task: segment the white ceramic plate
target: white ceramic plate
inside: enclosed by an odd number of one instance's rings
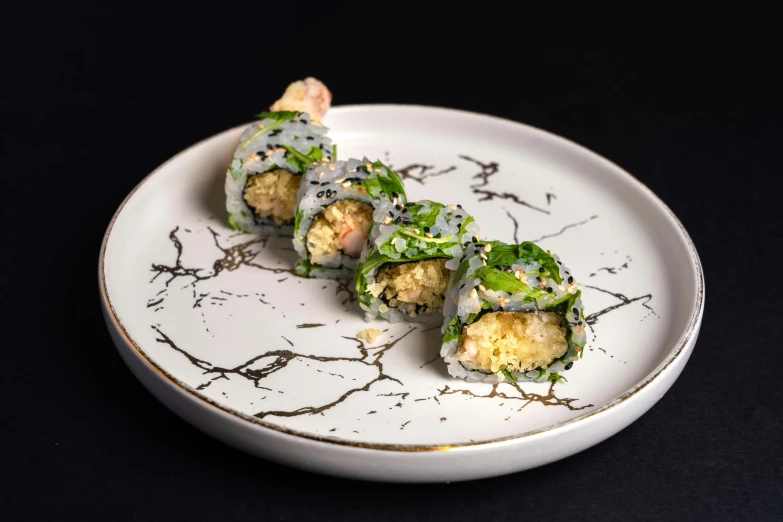
[[[383,160],[404,174],[410,198],[460,203],[476,217],[484,236],[509,241],[532,240],[560,255],[580,281],[590,330],[586,356],[565,373],[567,384],[470,384],[450,378],[438,358],[440,331],[412,324],[365,323],[348,285],[332,281],[300,279],[291,273],[295,256],[288,240],[238,235],[225,224],[223,176],[243,126],[223,132],[178,154],[143,180],[121,205],[107,230],[100,258],[99,277],[107,325],[125,362],[150,391],[177,414],[209,434],[256,455],[309,470],[362,479],[397,481],[454,481],[504,474],[559,460],[611,436],[638,418],[668,390],[683,368],[697,338],[704,302],[703,276],[695,248],[677,218],[649,190],[617,166],[576,144],[534,128],[484,115],[428,107],[378,105],[333,108],[325,120],[344,160],[353,156]],[[384,329],[384,336],[371,346],[356,339],[358,332],[370,326]]]

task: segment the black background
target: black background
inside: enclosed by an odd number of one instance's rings
[[[202,11],[192,4],[171,15],[160,6],[65,5],[30,2],[3,6],[0,15],[0,208],[1,216],[0,295],[3,301],[0,519],[186,520],[209,519],[439,520],[508,519],[774,519],[782,513],[780,293],[777,288],[781,265],[781,85],[771,78],[781,62],[778,19],[746,3],[696,8],[572,6],[552,3],[523,7],[454,4],[428,15],[421,4],[369,3],[349,7],[326,4],[219,2]],[[197,432],[163,407],[133,378],[112,346],[100,313],[96,275],[100,239],[117,205],[142,177],[183,147],[242,122],[274,100],[289,81],[310,75],[326,81],[338,104],[386,102],[438,105],[483,112],[521,121],[567,137],[616,162],[643,181],[673,209],[693,237],[705,268],[708,298],[701,336],[682,377],[651,411],[617,436],[557,464],[509,476],[467,483],[415,486],[362,483],[307,474],[250,457]]]

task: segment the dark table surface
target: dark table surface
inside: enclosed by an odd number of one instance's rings
[[[779,519],[783,510],[780,300],[775,277],[780,273],[783,230],[780,214],[781,85],[772,78],[780,63],[779,25],[773,16],[740,3],[729,8],[571,7],[501,8],[479,3],[426,14],[420,5],[387,4],[374,16],[367,2],[350,10],[324,4],[218,3],[202,13],[193,6],[174,15],[136,4],[122,10],[105,5],[3,4],[0,23],[0,192],[3,196],[0,267],[0,291],[3,301],[0,519],[225,520],[240,519],[428,520],[519,519]],[[310,75],[323,79],[335,93],[335,103],[412,103],[460,108],[514,119],[565,136],[616,162],[644,182],[672,208],[692,236],[704,265],[708,295],[701,336],[683,375],[652,410],[616,436],[562,462],[518,474],[475,482],[418,486],[363,483],[308,474],[253,458],[201,434],[164,408],[132,376],[112,346],[99,309],[96,259],[104,230],[120,201],[144,175],[187,145],[242,122],[275,99],[289,81]]]

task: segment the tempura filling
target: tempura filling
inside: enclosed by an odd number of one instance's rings
[[[311,263],[323,265],[332,265],[341,253],[355,258],[359,257],[372,225],[372,207],[366,203],[346,199],[335,202],[324,209],[315,219],[307,234],[306,243]]]
[[[261,174],[252,175],[248,180],[243,197],[248,206],[252,208],[256,215],[272,219],[275,224],[279,225],[292,223],[295,213],[298,188],[301,180],[301,176],[296,176],[283,169],[277,169]]]
[[[376,282],[369,286],[368,290],[376,297],[381,297],[388,307],[395,308],[412,317],[422,313],[443,311],[444,298],[450,274],[449,270],[445,268],[446,259],[432,259],[395,265],[379,271]]]
[[[488,373],[496,373],[502,370],[524,372],[547,366],[568,352],[567,330],[562,324],[562,318],[551,312],[528,313],[524,312],[490,312],[482,316],[478,321],[463,327],[462,336],[455,358],[468,368]]]

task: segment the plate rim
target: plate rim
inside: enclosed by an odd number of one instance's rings
[[[115,223],[123,209],[140,188],[155,175],[179,157],[221,135],[245,127],[251,123],[242,124],[215,133],[183,149],[158,166],[138,182],[117,207],[105,231],[99,252],[98,275],[101,301],[106,312],[105,316],[133,354],[163,379],[185,393],[190,400],[197,400],[213,408],[256,426],[303,439],[332,445],[393,452],[438,452],[448,450],[465,450],[507,444],[526,439],[559,433],[587,420],[605,416],[609,412],[632,398],[657,379],[679,358],[694,339],[694,334],[698,332],[704,310],[705,300],[704,276],[701,262],[692,239],[676,215],[650,188],[617,164],[595,152],[569,139],[531,125],[488,114],[446,107],[412,104],[352,104],[334,106],[329,110],[348,113],[371,109],[392,110],[401,108],[460,114],[485,119],[506,125],[520,126],[572,147],[615,170],[631,181],[661,207],[676,226],[684,239],[696,273],[696,299],[687,325],[683,333],[665,359],[651,372],[626,391],[600,407],[561,423],[544,428],[489,440],[441,445],[433,444],[398,444],[362,442],[326,437],[284,427],[240,412],[200,394],[190,386],[180,381],[148,357],[146,353],[129,335],[116,312],[108,294],[105,270],[105,260],[107,244]]]

